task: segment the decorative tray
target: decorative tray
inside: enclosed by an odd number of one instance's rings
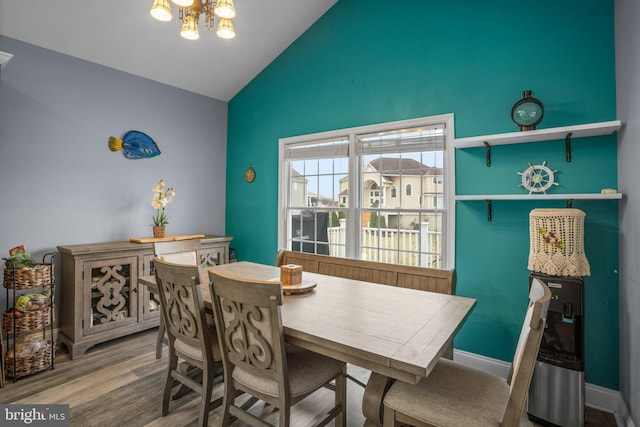
[[[291,285],[282,285],[283,293],[286,295],[304,293],[312,291],[317,285],[316,281],[308,278],[303,278],[301,284]],[[281,283],[279,277],[274,279],[270,279],[270,281],[279,282]]]
[[[196,234],[192,235],[184,235],[168,236],[160,238],[149,237],[131,238],[129,240],[134,243],[151,243],[156,242],[175,241],[193,239],[199,238],[203,238],[206,236],[203,234]]]
[[[311,279],[307,279],[303,278],[301,283],[294,285],[282,286],[284,295],[302,293],[309,292],[313,290],[317,285],[316,281]]]

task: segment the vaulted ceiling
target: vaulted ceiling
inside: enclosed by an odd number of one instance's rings
[[[0,34],[58,52],[224,101],[228,101],[331,7],[338,0],[234,0],[237,13],[234,23],[237,37],[228,41],[217,37],[214,31],[206,31],[201,17],[199,41],[184,40],[179,34],[181,24],[177,16],[177,7],[172,4],[173,20],[165,23],[157,21],[149,15],[153,0],[0,0]]]

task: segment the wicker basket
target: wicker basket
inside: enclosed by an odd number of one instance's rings
[[[533,271],[556,276],[590,276],[590,266],[587,260],[584,249],[584,223],[585,213],[578,209],[533,209],[530,213],[530,252],[528,262],[528,269]]]
[[[3,332],[10,333],[19,333],[43,328],[49,326],[52,320],[52,313],[55,313],[55,307],[50,306],[41,310],[21,312],[17,310],[13,311],[5,311],[3,314]],[[14,329],[14,319],[15,321],[15,332]],[[18,315],[14,315],[17,311]]]
[[[5,357],[5,376],[12,378],[18,378],[30,375],[39,372],[52,366],[52,353],[53,347],[49,341],[46,345],[33,355],[26,357],[19,357],[15,358],[15,372],[14,369],[14,361],[13,354],[10,350]]]
[[[43,286],[51,284],[54,280],[53,264],[42,263],[34,267],[23,269],[14,269],[10,267],[5,267],[4,272],[4,287],[10,289],[23,289]]]

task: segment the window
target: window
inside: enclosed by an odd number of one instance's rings
[[[453,268],[454,216],[453,187],[453,156],[448,146],[452,139],[453,115],[443,115],[280,139],[280,173],[278,245],[291,250],[376,261],[436,268]]]
[[[370,188],[369,193],[369,200],[370,206],[374,207],[378,207],[379,206],[384,205],[384,199],[383,194],[385,193],[381,193],[381,190],[377,183],[373,183]]]

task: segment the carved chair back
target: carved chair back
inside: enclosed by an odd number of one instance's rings
[[[160,242],[154,242],[154,254],[162,260],[177,264],[200,265],[200,255],[201,243],[200,239],[189,239],[185,240]]]
[[[213,271],[209,271],[214,311],[214,316],[219,333],[225,378],[230,378],[236,366],[239,370],[278,383],[278,396],[288,402],[289,392],[286,362],[284,337],[281,317],[282,291],[279,282],[238,280],[220,275]]]
[[[188,350],[194,348],[211,349],[211,334],[209,330],[210,326],[207,321],[199,283],[198,267],[194,265],[175,264],[154,257],[156,279],[162,311],[169,338],[169,344],[180,356],[193,361],[194,357],[193,352]],[[194,360],[201,363],[213,354],[205,350],[202,355],[196,356]]]

